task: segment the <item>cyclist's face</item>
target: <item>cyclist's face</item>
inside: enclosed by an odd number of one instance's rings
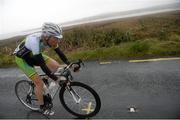
[[[52,46],[57,46],[59,40],[57,39],[59,38],[54,37],[50,37],[49,41],[48,39],[48,44]]]

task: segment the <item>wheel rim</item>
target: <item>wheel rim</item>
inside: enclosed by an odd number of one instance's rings
[[[63,98],[64,98],[64,102],[66,106],[70,111],[71,109],[71,113],[74,113],[75,115],[84,116],[89,116],[89,115],[94,113],[97,106],[96,100],[94,95],[88,90],[83,87],[79,86],[75,86],[71,85],[72,89],[76,91],[81,98],[80,102],[77,104],[75,100],[74,100],[72,96],[69,92],[68,90],[65,90]]]
[[[23,80],[25,81],[20,81],[20,82],[16,84],[16,94],[18,98],[21,102],[21,103],[27,107],[32,110],[38,110],[39,108],[38,102],[36,97],[35,96],[34,92],[31,91],[33,90],[32,86],[31,86],[29,81],[27,81]]]

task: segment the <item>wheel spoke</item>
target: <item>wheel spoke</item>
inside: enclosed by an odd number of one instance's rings
[[[39,106],[37,100],[37,99],[34,94],[34,92],[32,88],[33,88],[29,82],[30,81],[24,80],[17,82],[15,87],[15,91],[17,96],[22,104],[31,109],[32,110],[36,110],[40,109],[37,107]]]
[[[78,82],[72,82],[69,89],[61,88],[65,90],[61,90],[60,93],[60,99],[62,104],[66,109],[67,110],[74,115],[80,117],[89,117],[93,116],[99,112],[100,108],[101,105],[99,96],[97,94],[93,89],[86,85]],[[77,101],[73,99],[77,99],[73,97],[77,95],[76,94],[82,99],[78,102],[74,102]],[[70,91],[75,91],[71,93],[70,92]],[[73,93],[74,95],[71,94]]]

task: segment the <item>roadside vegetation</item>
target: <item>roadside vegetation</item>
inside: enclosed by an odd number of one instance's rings
[[[63,49],[70,60],[75,60],[79,59],[88,60],[98,60],[103,61],[103,60],[126,59],[133,59],[159,57],[176,56],[180,56],[180,11],[175,11],[177,12],[173,12],[153,15],[124,19],[114,22],[110,22],[102,24],[90,25],[82,25],[66,31],[64,33],[64,40],[61,44],[61,48]],[[10,55],[15,47],[17,43],[17,41],[9,45],[1,45],[0,52],[0,66],[10,66],[15,65],[14,61],[14,57]],[[47,54],[56,59],[59,60],[57,56],[52,52],[48,52]]]

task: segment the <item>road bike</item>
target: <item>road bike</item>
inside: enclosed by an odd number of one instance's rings
[[[62,105],[68,112],[78,117],[79,118],[87,118],[95,116],[100,110],[101,106],[101,101],[99,96],[95,90],[89,86],[83,83],[75,81],[73,81],[73,77],[71,73],[73,69],[71,69],[74,64],[79,65],[78,69],[74,70],[75,71],[79,70],[84,64],[81,59],[76,62],[74,62],[67,66],[61,69],[59,69],[54,73],[58,78],[59,76],[60,80],[58,83],[53,81],[44,74],[39,75],[42,77],[44,84],[44,91],[45,91],[43,96],[44,98],[44,104],[50,109],[54,108],[53,107],[53,102],[54,98],[59,91],[59,98]],[[34,111],[38,111],[39,109],[38,101],[35,95],[35,87],[34,83],[30,80],[21,80],[16,83],[15,88],[15,93],[17,97],[23,105],[30,109]],[[57,84],[52,87],[53,82]]]

